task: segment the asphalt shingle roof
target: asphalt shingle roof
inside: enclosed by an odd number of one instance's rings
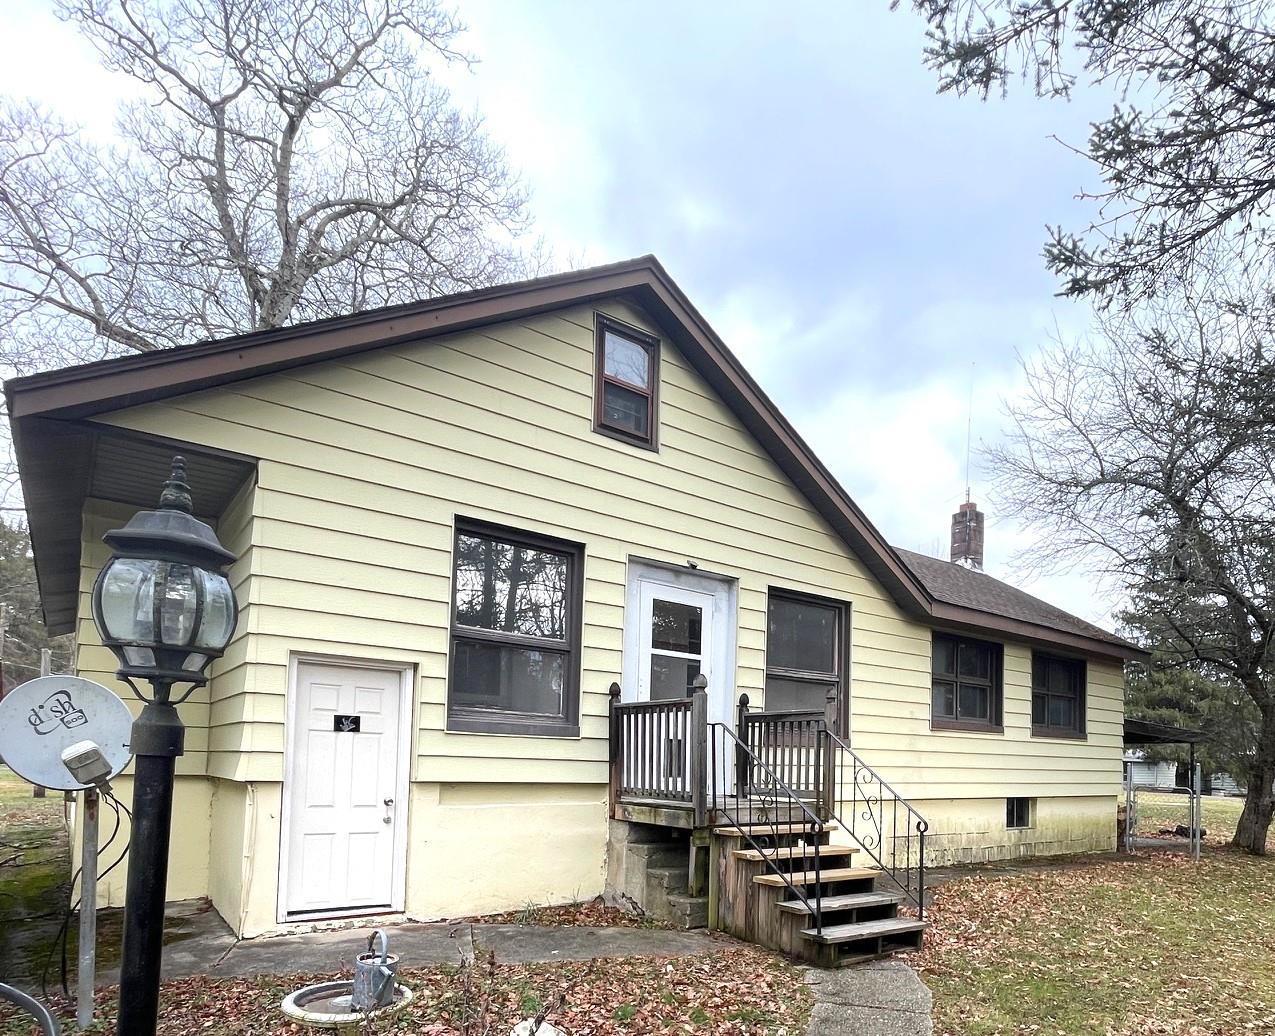
[[[899,548],[893,549],[931,595],[939,601],[1090,638],[1122,647],[1136,647],[1125,640],[1099,627],[993,577],[958,564]]]

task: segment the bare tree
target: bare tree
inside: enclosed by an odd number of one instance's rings
[[[59,0],[58,11],[94,44],[105,66],[125,77],[134,98],[123,105],[113,140],[96,142],[41,108],[9,99],[0,106],[0,360],[23,372],[122,351],[143,351],[470,288],[517,276],[527,265],[518,248],[526,226],[525,195],[476,117],[461,112],[430,68],[467,59],[456,48],[461,26],[437,0]]]
[[[1137,630],[1163,660],[1243,690],[1260,714],[1256,748],[1248,771],[1248,795],[1234,844],[1256,853],[1265,852],[1275,778],[1275,367],[1264,348],[1275,323],[1270,310],[1246,310],[1220,299],[1189,297],[1186,303],[1102,316],[1097,340],[1058,348],[1026,368],[1027,392],[1012,408],[1013,430],[1005,444],[990,451],[991,466],[1001,472],[999,488],[1011,510],[1044,528],[1043,549],[1065,563],[1096,560],[1133,590]]]

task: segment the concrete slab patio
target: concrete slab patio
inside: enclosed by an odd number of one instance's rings
[[[509,963],[633,956],[684,956],[710,952],[716,940],[704,931],[685,932],[635,928],[551,927],[453,922],[386,925],[392,951],[408,966],[458,962],[476,949],[494,951],[499,961]],[[167,979],[199,974],[226,977],[268,973],[339,973],[350,970],[353,957],[365,948],[371,925],[237,941],[215,912],[191,903],[170,905],[162,976]],[[99,968],[98,985],[110,985],[118,981],[118,969],[112,964]]]

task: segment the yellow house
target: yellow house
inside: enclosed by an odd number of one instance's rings
[[[197,512],[239,558],[230,572],[242,613],[236,634],[207,685],[180,708],[189,733],[178,766],[169,898],[207,897],[236,934],[251,936],[349,916],[453,917],[609,895],[731,928],[730,862],[751,853],[757,881],[776,874],[788,899],[838,892],[829,881],[801,884],[814,846],[834,839],[907,887],[923,864],[1114,848],[1122,749],[1123,663],[1137,647],[974,570],[890,547],[652,257],[460,295],[35,375],[6,384],[46,619],[53,633],[76,633],[78,672],[131,698],[93,627],[90,587],[107,554],[100,537],[154,502],[174,452],[186,456]],[[703,908],[701,875],[671,849],[710,850],[712,905]],[[99,891],[104,904],[121,902],[119,871]]]

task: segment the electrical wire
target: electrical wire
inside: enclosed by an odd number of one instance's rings
[[[69,999],[70,995],[67,979],[67,943],[71,918],[79,907],[83,899],[74,899],[74,889],[82,874],[82,868],[76,868],[71,879],[68,906],[54,941],[49,947],[41,972],[40,984],[43,995],[48,998],[47,979],[54,952],[60,949],[61,959],[61,980],[64,995]],[[110,792],[100,795],[101,801],[109,802],[115,821],[111,833],[106,842],[99,847],[96,855],[100,859],[113,844],[119,833],[122,823],[119,800]],[[99,879],[116,867],[127,851],[127,839],[124,850]]]

